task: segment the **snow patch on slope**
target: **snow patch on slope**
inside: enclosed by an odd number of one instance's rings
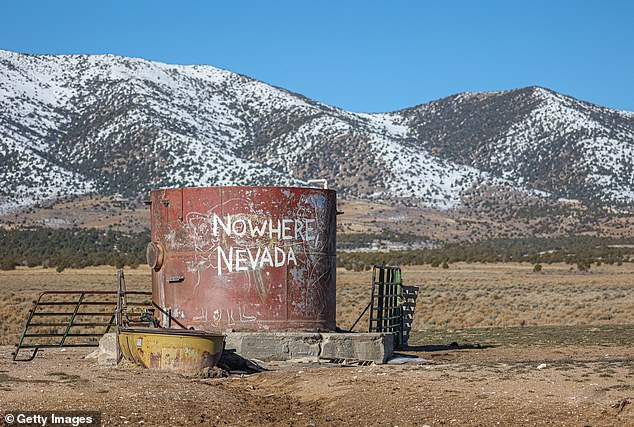
[[[377,138],[373,142],[376,155],[380,157],[388,169],[394,173],[395,178],[387,183],[390,196],[409,197],[424,200],[426,206],[442,209],[449,209],[457,207],[460,203],[460,196],[464,190],[486,183],[502,183],[502,181],[493,178],[488,174],[467,166],[459,165],[436,158],[423,149],[401,145],[387,138]],[[381,193],[375,193],[377,199],[386,195]]]
[[[12,141],[5,141],[4,145],[0,147],[0,155],[12,158],[11,167],[4,167],[0,172],[0,180],[3,184],[0,194],[0,215],[12,210],[49,200],[54,200],[64,196],[88,194],[95,191],[95,184],[91,181],[86,181],[80,176],[53,164],[35,152]]]

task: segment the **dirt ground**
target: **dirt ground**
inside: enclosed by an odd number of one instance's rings
[[[223,425],[354,426],[523,425],[634,426],[634,386],[633,327],[621,338],[608,328],[591,328],[585,332],[574,326],[579,333],[589,335],[584,345],[556,345],[528,342],[498,344],[494,338],[486,343],[455,341],[444,343],[457,336],[435,336],[405,351],[431,361],[396,365],[342,367],[338,365],[309,363],[278,366],[262,373],[217,379],[198,379],[126,365],[114,368],[98,366],[93,359],[84,359],[89,350],[48,350],[31,362],[11,362],[9,346],[0,347],[0,406],[4,411],[33,410],[95,410],[101,412],[103,425]]]
[[[515,264],[486,266],[461,264],[445,270],[419,266],[404,269],[403,280],[421,287],[416,320],[409,347],[400,352],[427,360],[400,365],[344,366],[328,363],[294,363],[269,365],[266,372],[215,379],[188,378],[176,374],[145,370],[131,365],[103,367],[84,357],[93,349],[46,350],[31,362],[11,362],[12,346],[0,346],[0,408],[3,412],[23,410],[100,410],[105,425],[229,425],[356,426],[519,425],[634,426],[634,265],[593,267],[588,275],[579,273],[563,265],[545,266],[543,275],[531,273],[530,266]],[[2,301],[2,337],[5,344],[11,343],[35,294],[44,289],[75,289],[91,285],[92,289],[114,287],[114,270],[105,268],[57,273],[36,268],[0,273],[0,297]],[[338,319],[341,326],[349,326],[366,303],[369,274],[338,271]],[[141,269],[126,271],[129,288],[147,289],[147,272]]]

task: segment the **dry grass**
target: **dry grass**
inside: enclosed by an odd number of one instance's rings
[[[563,264],[545,265],[543,274],[535,274],[529,264],[452,264],[448,270],[426,266],[407,267],[403,269],[404,284],[419,286],[420,290],[413,330],[492,327],[561,325],[614,325],[631,324],[634,317],[634,264],[628,263],[621,266],[592,266],[590,273],[580,273]],[[0,272],[0,344],[14,344],[33,300],[43,290],[116,290],[115,269],[110,266],[80,270],[67,270],[59,274],[51,269],[34,268]],[[344,329],[350,326],[369,301],[371,272],[351,272],[339,268],[337,280],[337,324]],[[151,290],[151,281],[148,269],[142,267],[136,270],[125,270],[128,290]],[[367,314],[355,329],[361,331],[367,329]]]
[[[45,209],[39,208],[26,208],[0,215],[0,224],[23,227],[36,226],[61,227],[74,227],[108,229],[137,232],[150,227],[149,209],[143,206],[139,207],[111,196],[87,196],[69,200],[56,202]]]
[[[0,344],[15,344],[22,330],[27,314],[33,303],[42,291],[59,290],[116,290],[116,269],[112,267],[98,267],[79,270],[68,269],[61,273],[57,273],[54,269],[39,268],[19,268],[14,271],[0,271]],[[125,269],[127,289],[132,290],[151,290],[151,281],[149,271],[140,268],[136,270]]]
[[[543,273],[532,273],[532,265],[511,263],[505,264],[474,264],[459,263],[450,266],[448,270],[426,266],[405,267],[402,272],[405,285],[417,285],[420,289],[413,329],[422,330],[433,328],[451,329],[457,328],[559,325],[604,325],[631,324],[634,318],[634,264],[628,263],[621,266],[592,266],[590,273],[581,273],[565,264],[545,265]],[[346,328],[350,326],[369,301],[371,282],[371,272],[352,272],[339,269],[337,278],[338,298],[337,316],[339,327]],[[364,316],[356,330],[366,330],[368,316]]]

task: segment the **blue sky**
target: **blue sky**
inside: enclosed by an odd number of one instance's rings
[[[208,64],[244,74],[299,93],[325,103],[360,112],[390,111],[415,105],[463,91],[497,91],[532,85],[540,85],[601,105],[634,111],[634,1],[400,1],[161,1],[34,1],[23,0],[0,3],[0,49],[31,53],[109,53],[181,64]]]

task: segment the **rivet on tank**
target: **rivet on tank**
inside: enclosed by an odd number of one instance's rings
[[[151,191],[151,242],[147,248],[147,260],[152,270],[153,301],[172,312],[173,316],[186,325],[197,329],[223,331],[252,331],[259,330],[282,331],[326,331],[335,329],[336,297],[335,273],[336,223],[336,192],[327,189],[284,187],[216,187],[167,189]]]

